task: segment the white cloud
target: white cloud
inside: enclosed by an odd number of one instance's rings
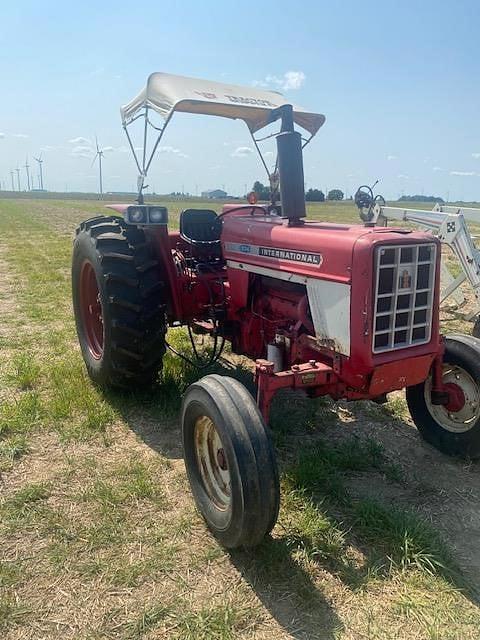
[[[241,146],[236,148],[234,152],[232,153],[232,157],[245,157],[253,153],[253,149],[249,147],[245,146]]]
[[[268,75],[262,80],[253,81],[253,86],[268,87],[272,85],[285,91],[292,90],[298,90],[305,83],[306,77],[305,73],[302,71],[287,71],[282,76],[278,76],[270,74]]]
[[[171,146],[161,146],[157,148],[158,153],[166,153],[175,155],[178,157],[184,158],[188,158],[188,155],[183,153],[178,149]]]
[[[272,151],[267,151],[263,154],[265,158],[269,157],[273,157],[274,156],[274,152]]]
[[[100,149],[104,152],[113,152],[115,150],[114,147],[111,146],[107,146]]]
[[[388,155],[387,158],[388,161],[392,161],[397,159],[397,156],[393,155]]]
[[[179,153],[179,149],[177,149],[171,146],[159,146],[157,150],[160,153],[171,153],[175,154]]]
[[[473,158],[478,159],[480,159],[480,152],[476,152],[471,154]]]
[[[20,133],[16,133],[18,134],[13,134],[12,133],[13,137],[25,139],[30,137],[26,134]]]
[[[72,148],[71,153],[72,156],[75,157],[91,158],[94,152],[92,148],[88,146],[83,145],[79,145]]]
[[[442,171],[442,168],[437,166],[434,166],[432,170],[436,172],[441,171]]]
[[[125,145],[121,145],[123,146],[117,147],[116,151],[122,153],[127,153],[131,150]]]
[[[284,75],[284,81],[281,87],[285,90],[296,90],[300,88],[304,83],[306,79],[305,73],[301,71],[287,71]]]
[[[409,178],[409,176],[404,174],[401,174],[397,175],[398,180],[399,179],[403,179],[408,180]]]
[[[468,177],[475,176],[479,175],[472,171],[450,171],[450,175],[459,176],[470,176]]]
[[[77,145],[91,145],[92,143],[90,140],[84,137],[79,136],[68,141],[70,144]]]
[[[1,132],[0,133],[0,139],[1,139],[5,138],[5,134]]]

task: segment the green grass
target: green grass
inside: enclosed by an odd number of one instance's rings
[[[153,605],[143,611],[141,615],[127,627],[125,637],[132,640],[136,640],[143,637],[146,632],[157,629],[162,623],[166,631],[165,637],[181,640],[233,640],[238,637],[238,633],[243,628],[254,627],[252,620],[248,618],[249,612],[242,611],[227,604],[220,604],[208,607],[204,607],[199,610],[193,610],[185,603],[178,602],[173,605],[167,606],[163,604]]]
[[[396,455],[374,438],[352,436],[349,430],[358,414],[373,424],[405,426],[405,405],[400,396],[384,407],[365,402],[346,410],[326,399],[308,400],[298,394],[282,393],[272,408],[272,423],[282,477],[282,506],[277,529],[258,549],[227,553],[211,538],[194,509],[183,467],[177,418],[183,390],[201,375],[182,360],[167,352],[163,372],[154,391],[103,393],[88,380],[78,348],[71,311],[69,266],[74,225],[98,211],[97,202],[0,201],[0,249],[4,247],[17,308],[1,344],[8,350],[8,359],[1,371],[3,388],[0,409],[0,470],[6,481],[0,504],[0,540],[6,556],[0,561],[0,627],[5,637],[33,637],[40,625],[46,638],[60,638],[68,624],[74,624],[73,637],[236,639],[294,637],[448,638],[476,638],[480,617],[460,576],[449,544],[417,510],[403,508],[378,495],[362,495],[356,484],[395,490],[398,495],[413,488],[411,479],[396,462]],[[350,203],[309,205],[310,217],[356,223],[357,215]],[[210,370],[236,377],[252,389],[252,376],[248,366],[218,364]],[[185,332],[172,330],[167,339],[177,350],[192,356]],[[173,228],[185,203],[167,201]],[[37,605],[48,601],[54,595],[56,604],[55,617]]]
[[[363,473],[375,471],[383,472],[389,480],[396,480],[395,473],[388,472],[390,466],[381,447],[373,440],[348,439],[335,446],[320,442],[313,448],[300,449],[295,462],[285,472],[285,490],[289,493],[293,506],[287,507],[287,512],[292,512],[293,516],[286,515],[294,534],[302,540],[310,555],[327,558],[333,569],[335,560],[342,557],[341,548],[345,546],[345,530],[354,531],[355,541],[366,552],[367,562],[360,571],[353,571],[351,566],[344,567],[342,561],[336,569],[351,586],[383,571],[390,574],[412,568],[445,578],[460,588],[465,588],[466,584],[447,546],[432,526],[411,510],[384,504],[372,497],[357,498],[347,486],[347,478]],[[336,545],[331,553],[331,541]]]
[[[14,384],[21,390],[27,390],[31,389],[35,386],[39,379],[41,368],[39,364],[35,360],[33,354],[24,353],[16,355],[13,359],[13,370],[8,377],[8,381]]]
[[[35,430],[40,425],[44,413],[39,394],[35,390],[18,396],[13,395],[0,406],[0,438],[12,436],[25,435]]]

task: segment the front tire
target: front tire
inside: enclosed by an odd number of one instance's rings
[[[451,335],[446,338],[446,348],[443,363],[443,381],[450,393],[451,398],[448,405],[436,405],[431,402],[431,376],[423,383],[406,389],[406,398],[411,416],[420,433],[424,439],[445,454],[474,459],[480,457],[480,340],[474,337],[463,335]]]
[[[251,547],[259,544],[275,525],[279,508],[279,481],[274,451],[269,435],[257,406],[252,397],[243,385],[230,377],[215,375],[208,375],[190,386],[187,390],[182,403],[181,418],[185,463],[192,492],[198,509],[207,525],[223,546],[228,548]]]
[[[472,331],[472,335],[477,338],[480,338],[480,316],[477,316],[476,321],[475,319],[474,325]]]
[[[159,266],[145,237],[143,230],[127,224],[121,219],[112,216],[94,218],[81,223],[74,243],[72,263],[72,297],[78,338],[88,374],[93,381],[103,387],[119,387],[124,388],[148,386],[153,382],[161,366],[165,347],[166,326],[164,300],[164,287],[160,277]]]

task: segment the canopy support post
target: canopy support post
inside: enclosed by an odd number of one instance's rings
[[[171,118],[172,114],[171,112],[168,117],[165,121],[163,126],[158,136],[153,148],[149,159],[145,169],[145,173],[147,173],[156,151],[159,143],[162,138],[164,132]]]
[[[142,171],[132,142],[131,138],[129,134],[128,129],[126,124],[124,124],[123,127],[127,137],[128,142],[134,158],[136,165],[140,174],[142,173]]]
[[[145,169],[146,155],[147,142],[148,124],[148,106],[145,107],[144,118],[144,125],[143,148],[143,161],[142,159],[143,174],[145,177],[146,173]]]

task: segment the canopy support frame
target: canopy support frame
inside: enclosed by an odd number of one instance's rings
[[[124,123],[123,127],[139,173],[138,182],[138,195],[137,200],[139,204],[143,204],[143,190],[145,187],[144,182],[157,149],[167,126],[173,116],[174,110],[170,111],[162,127],[155,126],[150,120],[148,116],[149,105],[145,105],[143,112],[138,114],[129,121]],[[253,142],[258,155],[265,170],[270,184],[272,206],[275,206],[279,191],[279,186],[277,177],[278,167],[278,156],[277,154],[274,171],[270,171],[258,143],[277,136],[278,132],[269,135],[258,139],[247,125]],[[128,128],[133,122],[142,117],[144,118],[143,144],[142,155],[142,164],[140,164],[139,159],[135,150]],[[159,133],[147,161],[148,124]],[[302,138],[303,142],[302,149],[311,141],[315,134],[311,134],[308,139]]]
[[[144,200],[142,191],[145,187],[144,182],[158,146],[161,140],[167,125],[171,118],[173,112],[169,114],[162,127],[157,127],[148,119],[148,106],[146,105],[143,112],[129,122],[123,124],[123,128],[126,134],[129,145],[136,165],[139,173],[138,180],[138,195],[137,200],[139,204],[143,204]],[[129,132],[128,127],[132,122],[140,117],[144,118],[143,144],[142,155],[142,162],[141,165],[136,152]],[[147,161],[148,124],[159,133]]]

